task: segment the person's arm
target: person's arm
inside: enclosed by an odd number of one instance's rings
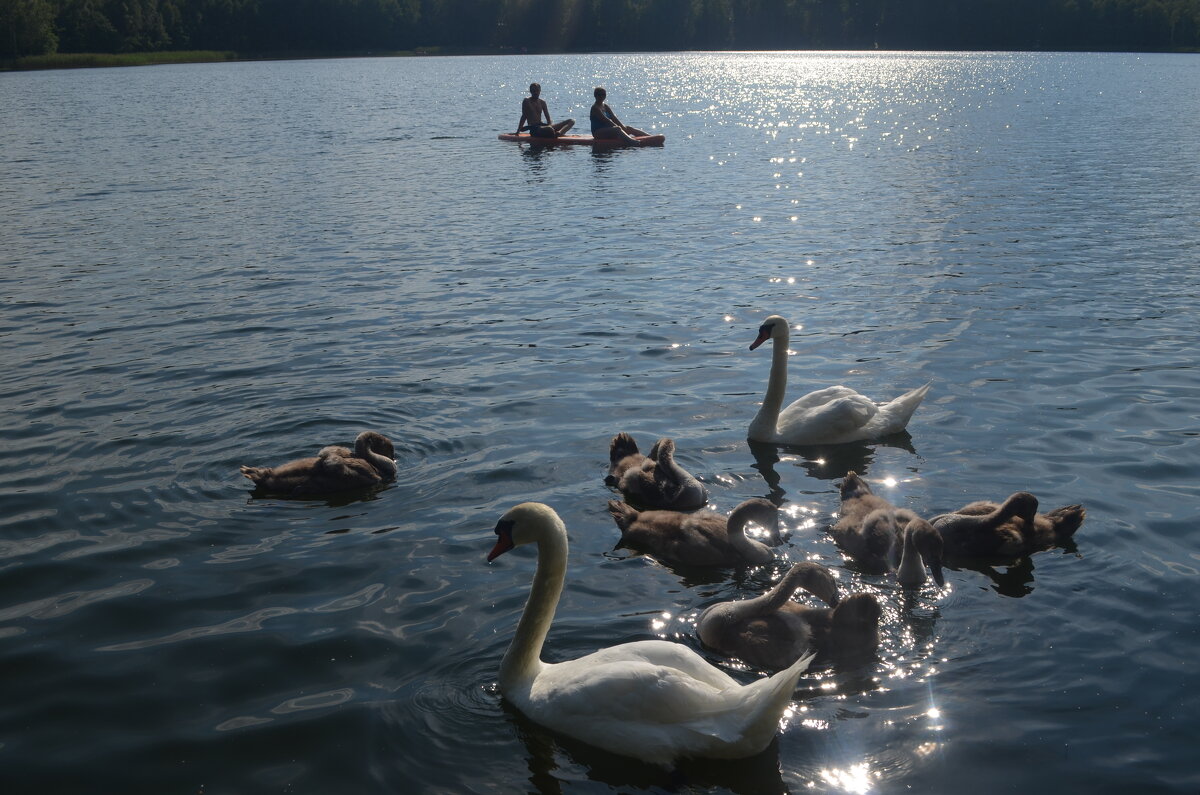
[[[605,104],[604,109],[609,119],[619,128],[623,130],[625,129],[625,125],[617,118],[616,113],[612,111],[611,107]]]
[[[517,133],[519,134],[523,125],[524,125],[528,114],[528,108],[527,101],[523,100],[521,106],[521,115],[517,127]]]
[[[545,115],[546,120],[546,124],[551,125],[553,124],[548,107],[547,102],[543,99],[539,100],[541,108]]]

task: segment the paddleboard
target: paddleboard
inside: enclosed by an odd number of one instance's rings
[[[525,133],[516,134],[504,133],[498,136],[499,140],[522,142],[543,145],[627,145],[625,141],[618,139],[597,139],[591,136],[577,135],[565,135],[554,138],[533,137]],[[635,139],[643,146],[662,146],[665,141],[665,134],[646,136],[640,136]]]

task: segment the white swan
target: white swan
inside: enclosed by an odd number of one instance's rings
[[[538,563],[528,601],[500,668],[499,683],[502,694],[527,717],[542,725],[602,749],[664,766],[685,757],[742,758],[761,752],[772,740],[800,675],[813,657],[805,656],[779,673],[744,686],[684,645],[660,640],[640,641],[609,647],[577,659],[545,664],[539,657],[564,584],[568,545],[565,526],[554,510],[540,503],[522,503],[506,512],[495,528],[498,539],[488,558],[489,562],[517,545],[537,543]]]
[[[786,388],[789,327],[785,319],[777,315],[767,317],[760,327],[758,337],[750,346],[751,351],[770,338],[773,342],[772,362],[767,391],[760,409],[749,427],[748,438],[752,441],[799,445],[838,443],[875,439],[902,431],[931,386],[929,382],[887,403],[879,404],[847,387],[839,385],[812,392],[798,399],[781,411]]]

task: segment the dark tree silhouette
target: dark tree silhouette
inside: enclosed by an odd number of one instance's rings
[[[424,46],[451,52],[476,51],[529,52],[707,50],[716,49],[954,49],[1200,51],[1200,0],[0,0],[0,51],[11,57],[48,52],[120,52],[197,49],[232,50],[242,55],[392,52]]]

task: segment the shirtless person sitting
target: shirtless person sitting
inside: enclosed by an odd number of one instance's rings
[[[574,119],[567,119],[556,124],[552,122],[546,101],[540,98],[541,86],[537,83],[532,83],[529,87],[531,96],[522,100],[522,111],[517,130],[518,134],[527,125],[530,136],[536,137],[553,138],[563,134],[574,126]],[[544,113],[545,123],[541,122]]]

